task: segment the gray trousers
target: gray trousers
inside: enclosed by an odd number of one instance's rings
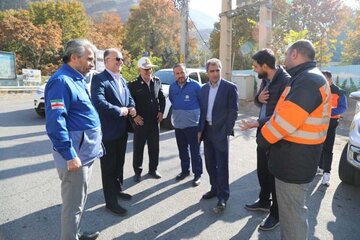
[[[279,215],[281,236],[282,240],[308,240],[308,219],[307,221],[308,210],[306,206],[305,207],[307,192],[310,184],[299,184],[287,183],[275,178],[275,185],[279,211]]]
[[[84,166],[77,171],[70,172],[65,169],[61,169],[57,168],[58,174],[61,181],[62,212],[61,213],[61,240],[78,240],[80,232],[80,226],[81,218],[84,208],[85,203],[87,198],[88,186],[92,171],[92,162],[90,165]]]

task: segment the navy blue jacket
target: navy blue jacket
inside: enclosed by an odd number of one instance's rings
[[[266,113],[264,118],[260,119],[261,118],[258,119],[259,125],[259,131],[263,125],[269,120],[273,113],[276,105],[278,101],[288,82],[290,81],[291,77],[281,66],[276,66],[278,67],[276,72],[268,87],[269,94],[269,98],[266,105]],[[255,105],[261,108],[262,104],[262,103],[259,102],[258,97],[260,94],[264,89],[266,85],[266,80],[263,79],[258,92],[257,93],[254,100]]]
[[[124,103],[121,101],[120,94],[117,86],[115,81],[108,71],[105,70],[99,74],[95,75],[92,79],[91,88],[91,96],[93,104],[98,112],[100,117],[103,135],[103,141],[109,141],[121,138],[126,131],[127,123],[127,116],[121,116],[121,107],[135,107],[135,103],[126,84],[123,78],[122,84],[125,91],[126,98]]]
[[[227,141],[227,136],[232,135],[235,122],[237,118],[238,104],[238,94],[236,85],[222,78],[216,95],[213,107],[212,118],[212,127],[218,132],[216,141],[217,139],[221,149],[222,142]],[[210,82],[202,87],[200,94],[200,109],[199,132],[203,134],[205,127],[206,122],[206,117],[208,106],[208,101],[210,86]]]

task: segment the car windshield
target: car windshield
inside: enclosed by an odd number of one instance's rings
[[[175,80],[174,75],[172,71],[157,71],[154,75],[159,78],[160,78],[161,83],[167,85],[171,85],[174,81],[175,83]]]

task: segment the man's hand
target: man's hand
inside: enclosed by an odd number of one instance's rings
[[[248,120],[241,120],[239,124],[240,130],[242,131],[247,130],[252,128],[256,128],[259,127],[259,122],[256,120],[250,119]]]
[[[136,115],[136,109],[132,107],[128,108],[128,110],[129,113],[128,113],[131,117],[135,117]]]
[[[139,115],[138,115],[134,118],[133,119],[136,125],[141,126],[144,124],[143,118]]]
[[[129,112],[128,108],[126,107],[122,107],[120,108],[121,110],[121,115],[123,116],[127,116]]]
[[[159,112],[158,111],[157,118],[158,123],[160,123],[163,119],[163,113]]]
[[[269,92],[267,88],[264,88],[261,92],[258,97],[258,101],[261,103],[266,104],[268,99],[269,99]]]
[[[81,168],[82,164],[79,158],[77,157],[74,158],[74,159],[67,161],[67,170],[70,171],[76,171]]]
[[[197,136],[198,138],[198,142],[200,145],[202,138],[201,140],[202,136],[202,133],[200,132],[199,131]]]

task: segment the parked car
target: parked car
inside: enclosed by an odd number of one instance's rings
[[[34,95],[34,107],[35,111],[39,116],[44,117],[45,117],[45,106],[44,95],[46,83],[48,81],[45,81],[45,83],[38,87],[35,92]],[[91,82],[92,76],[98,73],[96,70],[91,70],[86,76],[85,80],[87,84],[88,89],[90,89]]]
[[[44,117],[45,117],[45,108],[44,97],[44,93],[46,82],[45,83],[38,87],[35,92],[34,97],[34,107],[35,111],[39,116]]]
[[[160,78],[162,85],[162,89],[166,98],[166,104],[163,117],[162,126],[168,129],[173,129],[173,125],[172,123],[171,116],[172,112],[171,103],[168,96],[169,94],[169,88],[172,83],[176,81],[173,73],[173,69],[161,69],[154,73],[156,77]],[[206,71],[203,69],[187,68],[187,73],[191,79],[198,81],[201,85],[202,85],[208,82],[208,77]]]
[[[342,152],[339,165],[339,176],[342,181],[349,184],[353,185],[360,186],[360,91],[350,93],[350,98],[357,101],[356,106],[354,117],[349,130],[349,139]]]

